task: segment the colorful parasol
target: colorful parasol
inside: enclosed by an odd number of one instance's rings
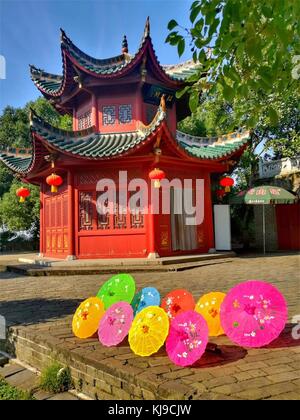
[[[193,297],[191,293],[184,289],[177,289],[172,291],[164,297],[162,301],[161,306],[167,313],[170,319],[172,319],[179,314],[184,311],[190,310],[194,310],[195,306],[195,302]]]
[[[129,303],[125,302],[119,302],[112,305],[106,312],[102,318],[99,325],[98,334],[99,340],[103,345],[108,346],[114,346],[122,342],[127,335],[131,326],[133,319],[133,310]]]
[[[171,323],[169,335],[166,342],[166,350],[171,361],[177,365],[182,366],[189,366],[195,363],[202,355],[205,351],[208,340],[208,327],[206,321],[201,315],[194,311],[190,310],[181,313],[174,318]]]
[[[221,292],[212,292],[202,296],[197,303],[195,307],[195,311],[202,315],[206,321],[209,329],[209,336],[218,336],[224,334],[223,327],[222,329],[220,318],[220,308],[223,301],[226,295]]]
[[[278,337],[285,326],[287,319],[287,308],[285,300],[281,293],[272,285],[262,281],[252,280],[240,284],[231,289],[225,298],[221,307],[221,323],[224,330],[227,335],[231,340],[239,345],[247,347],[261,347],[268,344]]]
[[[165,312],[162,308],[155,306],[151,306],[144,309],[136,315],[129,332],[129,343],[132,350],[135,354],[142,356],[149,356],[152,354],[157,352],[164,343],[169,331],[169,319]]]
[[[134,310],[134,315],[135,315],[143,309],[149,306],[159,306],[160,304],[160,294],[156,288],[152,287],[145,287],[136,294],[132,302],[133,312]]]
[[[134,279],[131,275],[127,274],[120,274],[112,276],[108,281],[106,281],[103,285],[98,292],[97,297],[103,301],[105,309],[107,309],[112,305],[117,302],[124,301],[130,303],[132,300],[135,293],[135,283]]]
[[[75,336],[79,338],[89,338],[93,336],[97,331],[99,324],[100,320],[104,313],[104,307],[103,303],[99,298],[95,297],[90,297],[81,303],[77,309],[74,315],[72,323],[72,329]]]

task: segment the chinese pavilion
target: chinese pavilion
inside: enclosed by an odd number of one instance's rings
[[[148,18],[139,50],[132,56],[128,51],[127,38],[123,39],[121,55],[106,59],[96,59],[84,53],[61,30],[61,44],[63,75],[52,75],[30,65],[32,80],[40,91],[61,114],[70,114],[73,118],[73,132],[55,128],[32,112],[31,121],[32,155],[26,157],[14,156],[7,153],[0,155],[0,159],[25,182],[40,186],[40,253],[45,256],[59,258],[117,258],[166,256],[208,252],[214,245],[214,235],[211,192],[211,174],[229,172],[247,145],[248,133],[240,132],[216,138],[203,138],[190,136],[176,130],[177,122],[189,114],[186,98],[177,99],[175,93],[198,68],[192,60],[178,65],[161,65],[156,57],[150,34],[150,26]],[[96,209],[97,192],[96,185],[100,179],[109,178],[117,181],[120,171],[127,171],[128,181],[135,178],[142,178],[150,185],[149,172],[158,165],[164,171],[168,179],[179,178],[204,179],[204,222],[197,226],[185,226],[184,217],[172,214],[143,214],[139,212],[121,214],[117,211],[112,214],[100,215]],[[46,178],[54,172],[64,180],[55,193],[46,182]]]

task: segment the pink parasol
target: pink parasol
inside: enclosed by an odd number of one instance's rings
[[[188,366],[194,364],[202,355],[205,351],[208,340],[208,327],[204,318],[199,314],[193,310],[189,310],[181,313],[174,318],[171,323],[169,335],[166,342],[166,350],[171,361],[177,365],[182,366]]]
[[[222,326],[226,334],[231,340],[239,345],[247,347],[261,347],[268,344],[278,337],[285,326],[287,319],[287,308],[285,300],[281,293],[272,285],[263,281],[251,280],[240,284],[231,289],[225,298],[222,304],[220,313]]]
[[[114,304],[106,311],[100,322],[98,330],[98,334],[99,340],[103,345],[108,346],[114,346],[122,342],[127,335],[131,326],[133,319],[133,310],[130,304],[126,302],[121,301]]]

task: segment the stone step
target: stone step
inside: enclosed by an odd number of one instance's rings
[[[212,260],[210,259],[198,261],[187,262],[175,264],[166,264],[155,266],[147,266],[149,265],[141,266],[109,266],[87,267],[83,266],[65,267],[48,267],[43,268],[39,266],[27,265],[12,265],[8,266],[8,271],[32,277],[55,276],[93,275],[106,274],[116,274],[121,272],[125,273],[162,272],[171,272],[182,271],[199,267],[210,265],[226,263],[233,261],[229,258],[216,258]]]

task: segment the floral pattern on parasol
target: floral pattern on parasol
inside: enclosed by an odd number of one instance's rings
[[[205,351],[208,340],[208,327],[204,318],[196,312],[191,310],[183,312],[174,318],[171,323],[169,335],[166,342],[166,350],[171,361],[175,364],[181,366],[189,366],[194,364],[202,355]]]
[[[131,326],[133,319],[133,312],[132,308],[129,303],[125,302],[118,302],[110,307],[105,313],[100,322],[98,332],[99,341],[104,345],[109,347],[111,346],[115,346],[123,341],[123,340],[127,335]]]
[[[261,347],[268,344],[278,337],[284,328],[287,320],[287,306],[284,298],[280,292],[271,284],[257,280],[250,280],[236,286],[228,293],[223,302],[221,308],[221,324],[226,334],[231,340],[239,345],[247,347]]]
[[[113,304],[121,301],[125,301],[131,303],[135,293],[135,283],[134,279],[131,275],[122,273],[113,276],[107,281],[103,285],[98,292],[97,297],[103,301],[105,309],[107,309]]]
[[[77,309],[73,317],[72,325],[72,329],[75,336],[79,338],[89,338],[93,336],[97,331],[100,320],[104,314],[104,307],[103,303],[99,298],[95,297],[90,297],[81,303]]]
[[[162,301],[161,306],[166,312],[170,319],[172,319],[179,314],[184,311],[190,310],[194,310],[195,306],[195,302],[192,294],[184,289],[177,289],[172,291],[165,296]]]
[[[157,289],[153,287],[145,287],[136,294],[132,302],[133,312],[134,310],[134,315],[135,315],[143,309],[149,306],[159,306],[160,304],[160,295]]]
[[[204,295],[200,298],[195,307],[195,311],[202,315],[206,321],[208,325],[209,331],[209,336],[213,336],[215,337],[224,334],[223,329],[221,325],[220,314],[220,308],[223,301],[226,295],[221,292],[211,292]]]
[[[167,315],[162,308],[155,306],[151,306],[144,309],[136,315],[129,332],[129,343],[132,350],[135,354],[142,356],[149,356],[154,353],[155,353],[163,346],[169,331],[169,320]]]

